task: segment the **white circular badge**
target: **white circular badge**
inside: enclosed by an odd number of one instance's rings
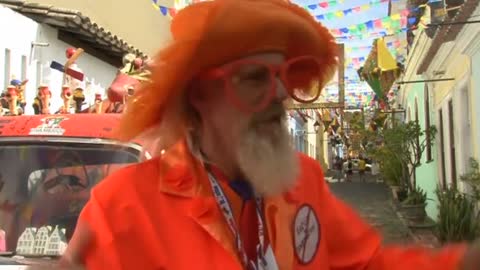
[[[314,210],[310,205],[304,204],[298,209],[294,220],[293,229],[295,253],[297,258],[301,264],[308,264],[312,261],[316,254],[319,247],[320,239],[320,225],[318,219]]]

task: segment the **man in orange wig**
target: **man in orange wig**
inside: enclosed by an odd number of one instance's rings
[[[383,247],[378,233],[361,219],[347,206],[330,193],[318,162],[294,151],[290,145],[290,137],[285,125],[285,102],[310,102],[318,98],[321,89],[329,81],[336,67],[337,48],[333,37],[303,9],[284,0],[218,0],[194,4],[180,11],[172,21],[173,42],[157,55],[152,73],[152,82],[138,90],[130,102],[119,131],[121,138],[127,141],[137,137],[154,143],[159,153],[151,160],[125,168],[108,177],[95,188],[79,219],[76,230],[63,259],[66,264],[83,264],[89,269],[209,269],[311,269],[336,270],[475,269],[480,250],[465,245],[451,246],[435,251],[419,247]]]

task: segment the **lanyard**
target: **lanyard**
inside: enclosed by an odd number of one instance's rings
[[[259,243],[257,247],[257,256],[256,260],[260,265],[253,261],[249,260],[244,248],[239,231],[236,224],[231,206],[222,188],[213,174],[209,172],[208,175],[215,198],[220,207],[228,225],[234,236],[237,250],[245,267],[253,269],[267,269],[267,262],[264,255],[265,247],[265,235],[263,217],[261,208],[263,204],[263,200],[259,197],[255,197],[256,203],[256,211],[257,215],[258,231]]]

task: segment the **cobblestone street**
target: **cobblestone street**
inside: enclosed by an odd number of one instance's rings
[[[330,183],[331,191],[358,211],[360,215],[370,222],[374,226],[382,232],[384,237],[384,243],[399,243],[401,244],[413,242],[413,238],[410,236],[408,228],[397,215],[393,207],[391,196],[391,192],[385,184],[372,182],[361,182],[354,178],[353,182]]]

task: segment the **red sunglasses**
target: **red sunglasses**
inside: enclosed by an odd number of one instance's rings
[[[322,82],[322,65],[320,59],[310,56],[303,56],[291,59],[281,64],[274,64],[252,59],[239,60],[223,66],[210,69],[200,74],[197,78],[204,80],[221,79],[224,84],[227,96],[230,102],[242,111],[249,113],[262,111],[268,106],[277,93],[279,80],[285,88],[289,96],[299,103],[310,103],[316,101],[320,95]]]

